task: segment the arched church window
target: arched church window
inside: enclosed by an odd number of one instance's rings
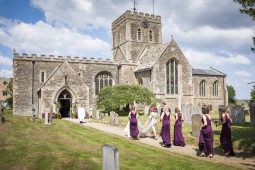
[[[213,84],[213,96],[218,96],[218,81],[216,80]]]
[[[202,80],[199,85],[199,95],[201,96],[205,96],[205,80]]]
[[[138,40],[141,40],[141,30],[142,29],[138,28],[137,33]]]
[[[40,74],[40,82],[43,83],[45,82],[46,76],[46,75],[45,71],[41,71]]]
[[[171,95],[178,94],[178,65],[177,61],[173,59],[171,59],[171,61],[170,59],[168,63],[167,61],[166,68],[166,86],[167,94],[173,94]]]
[[[98,94],[102,88],[103,89],[104,87],[111,86],[112,86],[112,77],[111,73],[104,71],[105,72],[101,72],[96,76],[95,81],[95,93]]]
[[[153,42],[151,41],[153,41],[153,34],[151,29],[149,32],[149,41]]]

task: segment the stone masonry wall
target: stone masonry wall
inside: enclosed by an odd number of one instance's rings
[[[224,80],[225,78],[221,76],[212,76],[198,75],[194,75],[192,76],[194,87],[194,105],[198,106],[204,104],[208,105],[212,105],[212,108],[216,110],[217,110],[219,105],[223,105],[226,99],[225,96],[226,91],[225,88]],[[205,80],[205,96],[200,96],[199,93],[199,88],[200,82],[203,80]],[[218,81],[218,96],[213,96],[213,83],[216,81]]]

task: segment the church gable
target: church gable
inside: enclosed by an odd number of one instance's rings
[[[51,86],[52,82],[54,84],[56,83],[60,85],[58,86],[70,85],[67,83],[77,83],[81,84],[87,88],[89,87],[85,84],[85,83],[72,68],[66,60],[62,65],[53,72],[45,82],[38,90],[45,87],[46,86]]]

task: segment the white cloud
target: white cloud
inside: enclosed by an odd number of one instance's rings
[[[202,68],[200,67],[207,68],[210,66],[215,66],[213,65],[219,66],[237,64],[246,65],[251,64],[251,61],[246,57],[240,54],[236,54],[226,53],[217,54],[210,52],[205,52],[197,51],[190,49],[186,49],[188,50],[183,50],[185,55],[188,59],[192,66],[196,68]]]
[[[13,77],[13,72],[9,70],[2,69],[1,71],[0,69],[0,77],[6,77],[4,78],[8,77],[9,78]]]
[[[241,70],[237,70],[239,71],[235,71],[234,74],[241,77],[250,77],[251,75],[251,73],[247,71]],[[244,79],[247,80],[249,83],[250,79],[249,79]]]
[[[89,0],[60,0],[62,1],[56,0],[32,0],[32,5],[37,8],[41,9],[44,12],[47,22],[52,24],[64,23],[71,27],[81,28],[82,29],[91,27],[93,28],[97,27],[101,27],[110,28],[111,24],[110,23],[119,15],[123,12],[125,8],[125,4],[132,2],[123,1],[117,2],[113,0],[99,0],[95,1]],[[117,5],[120,4],[122,5]]]
[[[0,40],[2,44],[12,49],[15,48],[18,52],[22,51],[28,53],[44,53],[48,54],[71,55],[77,55],[82,56],[89,55],[94,52],[100,55],[105,55],[106,51],[109,56],[96,56],[99,57],[109,57],[111,46],[110,44],[98,38],[89,36],[91,35],[82,34],[75,29],[61,28],[56,28],[42,21],[39,21],[33,25],[21,22],[11,25],[13,26],[0,27]]]
[[[3,56],[0,52],[0,65],[2,65],[11,66],[12,64],[12,60],[10,58]]]

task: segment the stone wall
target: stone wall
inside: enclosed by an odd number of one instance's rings
[[[112,30],[113,54],[114,58],[113,56],[114,62],[116,58],[117,59],[122,58],[118,56],[123,54],[125,59],[131,62],[137,61],[138,57],[139,57],[146,46],[146,45],[151,44],[157,44],[162,43],[161,17],[160,16],[150,15],[149,14],[127,11],[112,23]],[[144,28],[141,23],[145,18],[147,19],[149,23],[149,27],[148,28]],[[142,30],[141,31],[141,39],[139,40],[138,41],[137,32],[138,29]],[[149,41],[149,31],[152,31],[153,39],[153,41]],[[118,53],[118,47],[120,47],[122,52],[122,54]]]
[[[46,56],[26,55],[28,54],[19,55],[18,53],[14,53],[14,88],[13,86],[14,94],[14,114],[21,115],[32,115],[32,109],[35,108],[35,114],[38,115],[53,108],[54,110],[54,103],[56,99],[56,94],[59,93],[64,86],[64,78],[66,74],[70,81],[69,87],[73,94],[77,98],[76,101],[81,102],[83,97],[87,108],[95,106],[97,96],[95,94],[95,78],[100,72],[107,71],[112,75],[113,85],[117,84],[119,80],[118,64],[109,60],[80,58],[62,57]],[[135,82],[134,73],[123,66],[123,71],[126,76],[122,76],[126,79],[130,79],[130,82]],[[32,61],[34,61],[34,105],[32,105]],[[41,71],[45,71],[45,82],[40,82],[40,77]],[[70,68],[66,69],[61,68],[65,61]],[[133,80],[129,77],[133,76]],[[82,82],[77,80],[80,78]]]
[[[213,110],[217,110],[219,105],[226,105],[226,100],[227,100],[226,96],[227,94],[226,90],[225,77],[219,76],[214,76],[198,75],[194,75],[192,76],[194,87],[194,105],[196,106],[200,106],[204,104],[208,105],[212,105]],[[205,96],[200,96],[199,93],[199,88],[200,82],[203,80],[205,80]],[[216,80],[218,83],[218,96],[213,96],[213,84]]]

